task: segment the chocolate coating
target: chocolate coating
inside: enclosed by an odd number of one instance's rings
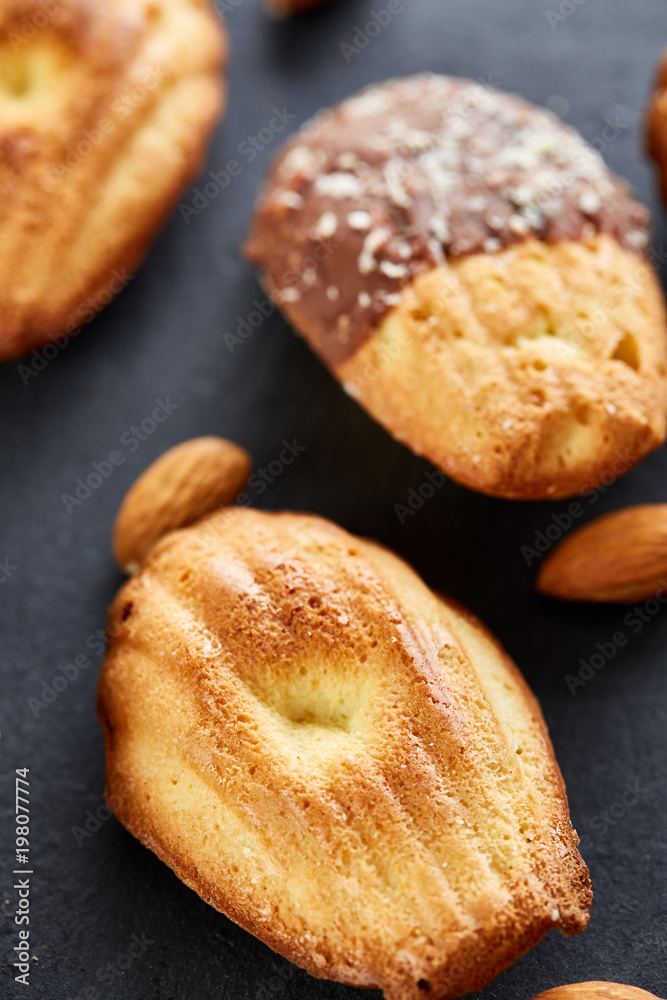
[[[648,244],[649,215],[580,135],[551,114],[516,97],[467,80],[427,74],[377,84],[316,117],[296,134],[275,162],[258,205],[246,253],[263,270],[269,291],[328,364],[335,365],[352,355],[399,299],[400,292],[417,274],[455,258],[482,252],[492,253],[532,236],[545,241],[588,240],[600,232],[613,236],[624,248],[641,253]]]

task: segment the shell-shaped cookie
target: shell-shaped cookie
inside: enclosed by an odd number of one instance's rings
[[[148,247],[180,193],[200,167],[206,144],[225,100],[221,71],[226,54],[225,33],[208,0],[9,0],[0,9],[0,270],[4,276],[0,293],[0,359],[15,356],[62,334],[72,334],[104,307],[131,280]]]
[[[464,485],[493,495],[523,499],[555,498],[584,492],[621,475],[664,440],[667,409],[667,327],[660,288],[648,257],[648,212],[609,171],[596,150],[548,112],[487,86],[442,76],[420,75],[373,86],[307,123],[278,156],[259,202],[246,252],[261,269],[268,292],[355,399],[401,441]],[[616,134],[608,123],[605,133],[609,140]]]
[[[122,588],[111,610],[108,631],[111,643],[100,681],[99,710],[106,738],[108,800],[121,821],[202,897],[267,944],[316,976],[383,990],[390,1000],[454,997],[482,987],[555,927],[571,935],[585,929],[591,898],[588,873],[576,847],[564,787],[540,710],[515,665],[472,615],[432,591],[394,554],[315,516],[228,508],[159,541],[139,574]]]

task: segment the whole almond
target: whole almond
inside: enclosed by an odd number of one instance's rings
[[[632,603],[654,597],[662,590],[667,592],[667,504],[633,506],[604,515],[572,533],[558,545],[541,566],[536,583],[537,592],[564,600],[597,602]]]
[[[661,1000],[657,996],[642,989],[626,985],[595,981],[568,985],[554,988],[539,994],[532,1000]]]
[[[267,13],[272,17],[278,20],[281,20],[295,14],[299,14],[317,6],[323,5],[326,0],[265,0],[265,8]]]
[[[113,536],[114,555],[122,569],[131,574],[137,570],[156,541],[169,531],[189,525],[216,508],[231,503],[246,484],[252,465],[249,453],[231,441],[212,436],[188,440],[168,450],[146,469],[126,494],[115,521]]]

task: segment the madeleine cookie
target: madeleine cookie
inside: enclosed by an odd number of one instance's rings
[[[659,285],[646,260],[649,216],[580,136],[549,113],[486,86],[441,76],[422,75],[373,86],[306,124],[277,159],[257,207],[246,255],[261,268],[268,292],[353,397],[398,438],[464,485],[497,496],[539,499],[572,495],[632,466],[664,440],[667,405],[667,344],[665,314]]]
[[[431,590],[396,555],[314,516],[229,507],[158,541],[137,575],[120,590],[109,615],[110,646],[99,684],[99,711],[106,739],[108,801],[122,823],[206,900],[282,955],[319,977],[382,990],[392,1000],[453,997],[479,989],[555,927],[574,935],[586,927],[591,899],[589,880],[569,818],[565,790],[538,705],[514,664],[474,617]]]
[[[660,184],[663,197],[667,201],[667,49],[661,57],[658,67],[654,89],[647,116],[647,139],[648,153],[655,161],[658,167]]]
[[[225,32],[207,0],[62,0],[49,6],[37,0],[13,0],[3,5],[0,20],[0,190],[0,268],[5,278],[0,295],[0,360],[16,356],[90,320],[129,281],[183,188],[199,170],[211,131],[223,108],[224,90],[221,73],[226,51]]]

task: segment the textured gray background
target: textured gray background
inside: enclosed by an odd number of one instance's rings
[[[653,178],[641,154],[641,116],[667,19],[664,0],[585,0],[552,29],[545,14],[558,4],[534,0],[413,0],[348,64],[340,49],[385,1],[348,0],[284,26],[266,20],[254,0],[243,0],[227,17],[233,45],[230,109],[214,140],[208,169],[219,170],[232,158],[243,164],[242,172],[188,226],[177,211],[141,271],[119,299],[26,385],[15,363],[0,368],[1,441],[0,558],[16,568],[0,586],[2,702],[2,820],[0,866],[4,912],[0,958],[0,993],[3,997],[262,1000],[353,996],[353,990],[308,978],[211,909],[110,818],[79,846],[72,832],[102,802],[104,749],[94,710],[95,681],[101,660],[88,646],[121,579],[110,556],[109,532],[118,503],[135,476],[165,448],[192,435],[219,433],[243,443],[261,468],[278,455],[285,438],[307,449],[263,495],[252,494],[257,506],[313,510],[395,547],[430,582],[467,604],[489,624],[518,662],[543,704],[596,890],[590,929],[570,942],[556,932],[480,994],[485,998],[528,1000],[538,991],[567,982],[608,978],[664,993],[667,980],[666,805],[667,611],[650,619],[594,678],[572,695],[564,680],[623,624],[624,609],[560,606],[532,594],[533,576],[520,552],[566,503],[527,505],[491,500],[448,483],[402,526],[392,508],[421,483],[428,466],[392,440],[357,408],[276,314],[231,353],[224,339],[262,296],[252,271],[238,256],[258,182],[282,135],[250,162],[239,144],[269,124],[275,106],[287,109],[294,129],[315,111],[375,80],[425,69],[480,78],[554,108],[592,140],[601,136],[608,114],[622,127],[604,157],[656,211],[654,247],[666,240],[665,214],[655,197]],[[31,768],[33,807],[32,941],[36,958],[29,988],[14,986],[8,964],[15,939],[13,922],[11,801],[14,767]],[[629,503],[666,500],[667,462],[662,450],[586,507],[586,517]],[[85,502],[68,513],[60,496],[117,448],[126,460]],[[67,662],[88,653],[92,664],[35,719],[28,704]],[[127,433],[167,397],[179,408],[132,452]],[[136,933],[152,942],[126,972],[118,969]],[[629,810],[619,805],[627,782],[640,785],[639,799]]]

